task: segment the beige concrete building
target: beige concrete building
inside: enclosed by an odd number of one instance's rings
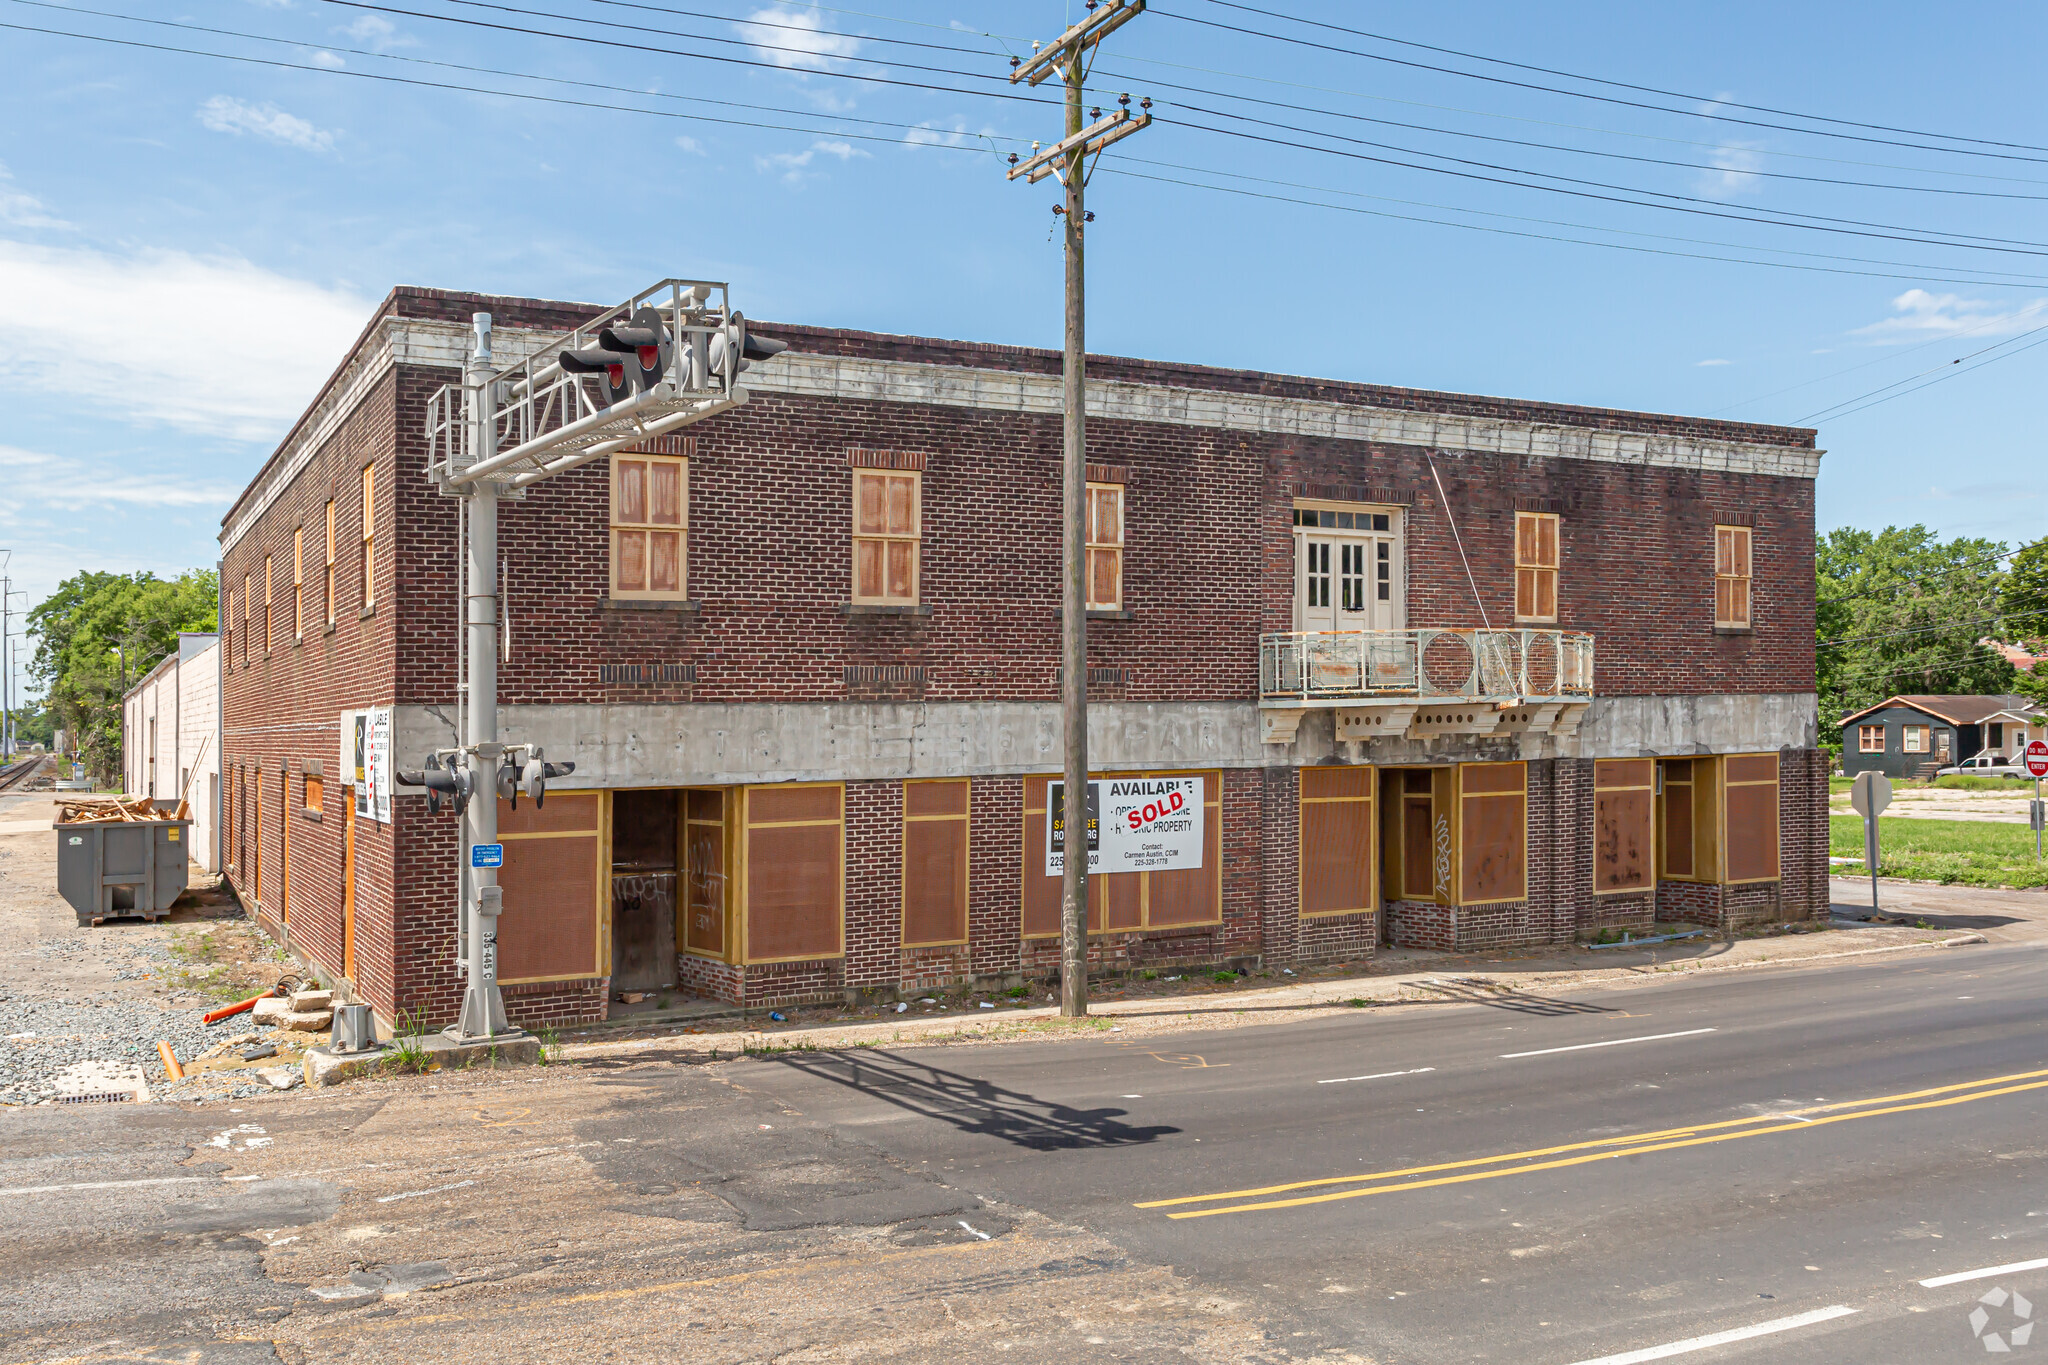
[[[214,633],[180,632],[179,646],[124,696],[123,725],[124,793],[174,802],[183,794],[191,802],[191,858],[209,872],[220,871],[217,831],[220,802],[220,638]]]

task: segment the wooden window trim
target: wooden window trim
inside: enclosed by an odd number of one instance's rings
[[[1657,816],[1657,759],[1638,760],[1646,764],[1650,775],[1648,782],[1603,783],[1599,781],[1600,760],[1595,760],[1594,776],[1593,833],[1596,851],[1592,868],[1593,894],[1600,896],[1653,894],[1661,873],[1661,841]],[[1648,853],[1648,884],[1643,886],[1619,887],[1602,889],[1599,884],[1597,844],[1599,829],[1599,797],[1603,792],[1645,791],[1651,794],[1651,843]]]
[[[967,945],[970,941],[972,912],[971,891],[973,789],[971,780],[966,778],[909,780],[902,783],[905,789],[911,786],[951,784],[963,787],[966,793],[965,808],[957,814],[910,815],[906,798],[902,823],[906,827],[902,841],[899,895],[899,918],[901,945],[906,948],[923,948]],[[967,857],[962,863],[960,892],[963,932],[962,937],[936,940],[912,940],[908,932],[909,916],[908,855],[907,826],[913,823],[932,823],[953,822],[964,826]]]
[[[264,601],[264,617],[263,646],[266,653],[273,647],[274,640],[273,621],[273,556],[266,554],[263,561]]]
[[[1781,800],[1782,768],[1781,756],[1775,752],[1721,755],[1717,756],[1718,780],[1716,784],[1715,812],[1718,829],[1716,870],[1721,885],[1750,885],[1783,881],[1783,847],[1784,835]],[[1771,876],[1738,879],[1728,875],[1728,792],[1732,787],[1770,787],[1773,793],[1773,805],[1781,811],[1774,824],[1777,831],[1778,847],[1774,862],[1778,870]],[[1737,758],[1768,758],[1774,761],[1771,778],[1734,780],[1728,777],[1728,760]]]
[[[735,963],[745,966],[791,961],[819,961],[842,960],[846,955],[846,784],[842,782],[802,782],[796,783],[755,784],[737,789],[742,803],[739,813],[736,916],[737,923]],[[760,828],[816,827],[835,826],[839,830],[838,941],[835,951],[783,957],[756,957],[748,941],[751,908],[748,902],[749,831]],[[805,788],[837,788],[840,792],[839,816],[833,820],[753,821],[749,808],[752,793],[756,786],[771,786],[778,791]]]
[[[913,470],[879,470],[856,468],[851,471],[852,504],[849,512],[853,529],[850,544],[850,602],[854,605],[914,606],[921,602],[921,582],[922,492],[923,472]],[[866,533],[859,530],[859,497],[862,478],[907,478],[912,488],[911,529],[910,534]],[[859,546],[870,541],[880,543],[884,551],[883,595],[865,595],[859,592]],[[907,597],[887,595],[886,549],[888,545],[905,543],[910,546],[910,591]]]
[[[659,601],[687,601],[689,584],[688,563],[690,508],[689,457],[632,452],[616,452],[608,462],[608,584],[612,600]],[[679,503],[677,524],[621,520],[619,510],[619,473],[622,462],[676,467]],[[621,589],[619,582],[619,545],[621,532],[633,533],[674,532],[678,537],[676,589]]]
[[[1208,870],[1214,876],[1217,912],[1214,919],[1153,927],[1150,922],[1150,878],[1157,874],[1148,871],[1135,874],[1141,877],[1140,924],[1133,927],[1089,929],[1090,936],[1178,931],[1223,923],[1221,829],[1218,825],[1218,866]],[[1090,781],[1199,777],[1205,779],[1204,815],[1206,840],[1208,836],[1206,822],[1221,819],[1223,776],[1222,770],[1194,769],[1090,772]],[[1031,805],[1027,778],[1020,816],[1020,841],[1024,846],[1023,874],[1029,876],[1044,866],[1045,850],[1043,843],[1035,845],[1028,834],[1030,815],[1046,816],[1044,797],[1038,806]],[[1058,929],[1043,933],[1024,933],[1019,936],[1029,940],[1056,939],[1061,935]],[[1060,780],[1059,774],[1032,774],[1048,777],[1048,785],[1041,790],[1049,792],[1049,780]],[[1022,889],[1020,884],[1018,907],[1020,917],[1023,911]]]
[[[721,796],[721,815],[717,821],[697,819],[689,815],[689,795],[712,788],[682,788],[681,836],[686,842],[690,826],[719,828],[721,865],[725,888],[720,905],[722,950],[715,952],[692,946],[688,942],[687,930],[679,930],[678,952],[706,961],[739,964],[744,962],[738,939],[741,911],[738,884],[738,850],[744,838],[744,826],[740,809],[741,788],[716,788]],[[678,914],[684,913],[688,903],[688,894],[678,894]],[[688,867],[688,849],[679,849],[678,867]]]
[[[1929,752],[1928,743],[1928,725],[1908,724],[1901,727],[1902,741],[1902,753],[1913,754],[1923,754]]]
[[[303,565],[303,526],[294,528],[293,544],[294,641],[302,642],[304,638]]]
[[[374,589],[375,557],[375,489],[374,464],[363,468],[361,474],[361,533],[362,607],[365,612],[373,609],[376,601]]]
[[[1714,624],[1717,629],[1749,630],[1753,624],[1753,527],[1717,523],[1714,528]]]
[[[1554,623],[1559,619],[1558,601],[1561,555],[1561,517],[1554,513],[1518,511],[1515,516],[1514,552],[1515,556],[1515,620],[1519,622]],[[1546,614],[1541,609],[1546,586],[1548,591],[1550,609]],[[1534,553],[1525,553],[1525,539],[1534,539]],[[1547,531],[1549,553],[1547,563],[1542,552]],[[1531,535],[1525,538],[1524,527],[1530,528]]]
[[[335,591],[336,563],[336,503],[331,499],[325,504],[326,548],[324,582],[325,608],[325,624],[331,627],[336,624],[336,595]]]
[[[563,838],[596,838],[597,874],[594,879],[596,888],[593,904],[595,950],[590,970],[538,976],[500,977],[500,985],[589,979],[606,975],[602,965],[610,962],[609,921],[606,912],[612,900],[609,835],[612,793],[608,789],[593,792],[579,791],[564,794],[595,796],[596,828],[513,832],[499,832],[498,839],[500,843]]]
[[[1509,763],[1459,763],[1454,766],[1455,782],[1452,837],[1453,865],[1452,904],[1461,907],[1494,904],[1518,904],[1530,899],[1528,765],[1525,760]],[[1520,801],[1522,841],[1522,886],[1520,895],[1508,897],[1469,899],[1465,896],[1464,873],[1466,805],[1468,801],[1512,798]],[[1519,770],[1520,784],[1517,791],[1466,791],[1464,777],[1467,769],[1513,767]]]
[[[1085,548],[1088,562],[1084,582],[1088,595],[1085,606],[1088,611],[1122,610],[1122,575],[1127,537],[1127,504],[1124,483],[1102,481],[1086,483],[1087,508]],[[1097,554],[1114,555],[1114,598],[1105,601],[1096,599],[1093,592],[1095,580],[1094,564]],[[1098,494],[1114,495],[1116,505],[1116,534],[1114,540],[1100,539],[1095,507]]]
[[[1858,729],[1858,753],[1882,753],[1886,751],[1886,726],[1879,724],[1859,724]]]
[[[1347,770],[1368,773],[1365,795],[1314,797],[1305,795],[1300,772],[1297,773],[1297,919],[1324,919],[1377,912],[1382,906],[1379,792],[1380,770],[1376,765]],[[1305,806],[1356,803],[1370,808],[1367,830],[1368,886],[1368,904],[1362,907],[1344,908],[1311,912],[1305,909],[1306,895],[1300,871],[1307,857]]]

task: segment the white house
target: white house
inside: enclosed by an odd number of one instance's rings
[[[191,803],[191,857],[209,872],[221,870],[216,836],[220,807],[220,650],[216,633],[180,632],[179,646],[125,695],[123,721],[124,790],[127,795],[156,798],[174,804],[182,796]]]

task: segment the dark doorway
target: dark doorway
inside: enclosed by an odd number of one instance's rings
[[[678,793],[672,790],[614,792],[612,802],[612,992],[651,992],[675,984],[677,967],[675,933],[678,860]]]

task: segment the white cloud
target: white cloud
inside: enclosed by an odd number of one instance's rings
[[[1709,160],[1716,169],[1699,173],[1696,183],[1699,192],[1710,197],[1721,198],[1756,192],[1760,187],[1762,178],[1754,173],[1763,167],[1761,144],[1750,142],[1724,141],[1709,152]]]
[[[359,16],[349,24],[336,30],[358,43],[380,52],[394,48],[416,46],[416,40],[409,36],[400,34],[389,20],[380,15],[367,13]]]
[[[679,135],[674,140],[676,146],[686,153],[700,156],[705,154],[702,143],[696,138],[685,135]]]
[[[780,153],[755,157],[757,169],[763,171],[779,171],[785,183],[794,185],[803,182],[805,172],[819,154],[829,155],[846,162],[854,158],[869,158],[871,154],[844,141],[832,140],[818,140],[801,153]]]
[[[1695,362],[1696,367],[1717,367],[1729,365],[1733,362],[1723,358],[1712,358]]]
[[[0,239],[0,391],[27,394],[135,424],[156,425],[240,441],[273,441],[304,410],[367,320],[373,303],[356,295],[284,276],[239,259],[149,249],[122,256],[79,248],[49,248]]]
[[[328,69],[338,69],[346,66],[346,61],[339,54],[323,49],[313,51],[310,59],[314,65]]]
[[[761,57],[786,69],[804,71],[830,71],[839,69],[837,63],[855,56],[861,44],[856,37],[823,31],[822,16],[810,8],[776,5],[753,12],[748,21],[735,23],[734,28],[752,45]]]
[[[71,225],[49,214],[43,202],[36,196],[14,188],[13,177],[4,164],[0,164],[0,224],[26,228],[67,228]]]
[[[196,112],[200,122],[207,128],[236,135],[251,134],[282,144],[320,152],[332,150],[333,134],[267,103],[257,105],[225,95],[216,95],[204,102]]]
[[[210,484],[181,482],[174,471],[155,462],[136,460],[149,471],[141,474],[117,474],[91,461],[0,444],[0,477],[5,479],[10,498],[18,503],[33,503],[64,510],[101,506],[129,506],[142,508],[203,507],[224,509],[241,490],[233,483]]]
[[[1893,298],[1894,315],[1851,331],[1851,335],[1865,337],[1875,344],[1892,344],[1908,340],[1935,339],[1950,335],[1993,336],[2014,333],[2048,322],[2048,297],[2015,307],[2001,302],[1965,298],[1956,294],[1934,294],[1915,287]]]

